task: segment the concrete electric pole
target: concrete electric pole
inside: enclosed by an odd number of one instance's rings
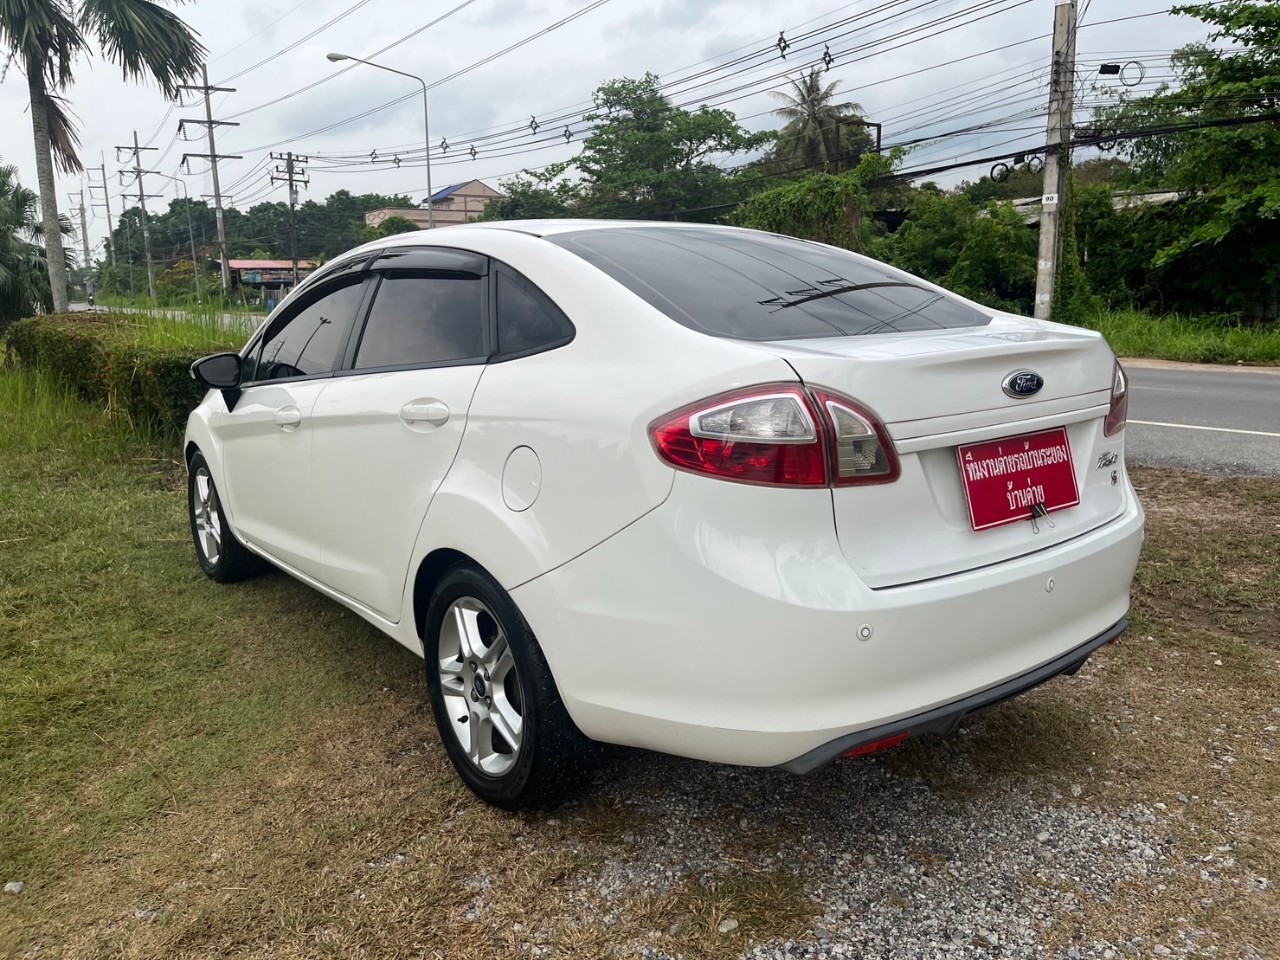
[[[101,181],[101,186],[96,188],[94,184],[89,184],[91,200],[91,205],[100,206],[96,202],[92,202],[92,191],[100,188],[103,192],[103,200],[102,205],[105,209],[108,233],[108,245],[110,249],[111,261],[113,267],[117,266],[117,259],[116,246],[114,238],[114,231],[109,200],[109,190],[105,170],[105,157],[101,157],[103,163],[97,168],[87,168],[87,170],[98,170]]]
[[[209,84],[207,67],[202,66],[202,85],[183,85],[178,89],[195,91],[203,95],[205,110],[205,119],[184,119],[179,121],[179,134],[181,135],[185,124],[190,123],[205,126],[207,131],[208,154],[185,153],[182,159],[183,167],[189,171],[188,160],[191,156],[210,160],[219,251],[221,266],[221,276],[224,293],[230,289],[230,277],[224,215],[219,181],[218,160],[223,159],[241,159],[240,155],[219,155],[216,150],[214,129],[218,126],[239,126],[235,121],[214,121],[212,113],[211,94],[217,92],[234,92],[235,88],[216,87]]]
[[[270,176],[270,182],[286,182],[288,186],[290,215],[289,252],[292,263],[292,279],[295,288],[299,281],[297,246],[297,215],[296,211],[298,195],[297,185],[309,186],[309,180],[305,179],[306,173],[305,169],[300,169],[299,165],[309,162],[308,157],[295,154],[290,151],[283,154],[271,153],[271,160],[284,161],[285,165],[283,171],[278,165]]]
[[[122,150],[131,152],[133,159],[133,173],[138,191],[137,196],[141,213],[141,221],[144,243],[144,254],[147,272],[150,299],[154,302],[156,298],[156,291],[154,265],[152,257],[148,218],[145,201],[149,197],[156,197],[160,195],[147,195],[144,188],[143,175],[154,171],[143,170],[140,161],[141,153],[148,150],[154,150],[158,148],[148,147],[139,147],[136,129],[133,134],[133,146],[116,146],[117,153]]]
[[[1067,201],[1074,102],[1076,11],[1076,0],[1056,0],[1053,42],[1053,59],[1050,85],[1037,277],[1034,316],[1038,319],[1051,319],[1059,256],[1062,245],[1060,232],[1063,208]]]

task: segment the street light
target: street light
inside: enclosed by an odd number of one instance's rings
[[[427,203],[428,223],[429,228],[434,228],[433,193],[431,180],[429,118],[427,91],[427,86],[424,80],[418,76],[366,60],[342,53],[330,52],[326,58],[331,62],[338,62],[346,60],[350,60],[405,77],[416,81],[422,85],[424,116],[424,142],[426,162],[427,189],[428,193]]]
[[[157,173],[161,177],[172,181],[182,188],[183,197],[186,202],[186,216],[188,221],[189,235],[194,272],[195,288],[198,303],[202,302],[200,283],[200,270],[195,247],[190,205],[188,192],[184,181],[180,178]]]

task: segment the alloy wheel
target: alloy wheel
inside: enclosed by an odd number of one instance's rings
[[[483,603],[472,597],[463,597],[450,604],[440,628],[438,651],[438,675],[451,732],[461,746],[472,766],[488,776],[501,777],[513,767],[519,755],[524,733],[524,704],[515,661],[506,635],[499,621]]]
[[[201,466],[196,470],[192,492],[192,507],[196,536],[196,544],[201,556],[210,567],[216,566],[221,555],[222,536],[221,521],[216,488],[206,467]]]

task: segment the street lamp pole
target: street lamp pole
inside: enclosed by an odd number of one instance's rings
[[[417,81],[422,86],[424,121],[424,140],[427,186],[427,211],[429,228],[435,228],[430,158],[429,109],[426,83],[421,77],[367,60],[341,53],[332,52],[327,55],[327,59],[332,62],[350,60]]]

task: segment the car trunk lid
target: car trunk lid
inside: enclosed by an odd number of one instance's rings
[[[1109,404],[1114,358],[1104,339],[1091,332],[998,316],[985,328],[770,343],[808,385],[837,391],[868,407],[884,424],[900,459],[901,477],[889,484],[833,488],[834,521],[845,554],[868,586],[881,589],[970,570],[1048,548],[1112,520],[1124,510],[1122,436],[1104,437],[1103,423]],[[1079,503],[1031,521],[1031,517],[975,531],[957,449],[965,445],[1063,430]],[[1028,397],[1003,389],[1009,377],[1024,371],[1042,378],[1043,385]],[[1036,444],[1019,440],[1019,449]]]

